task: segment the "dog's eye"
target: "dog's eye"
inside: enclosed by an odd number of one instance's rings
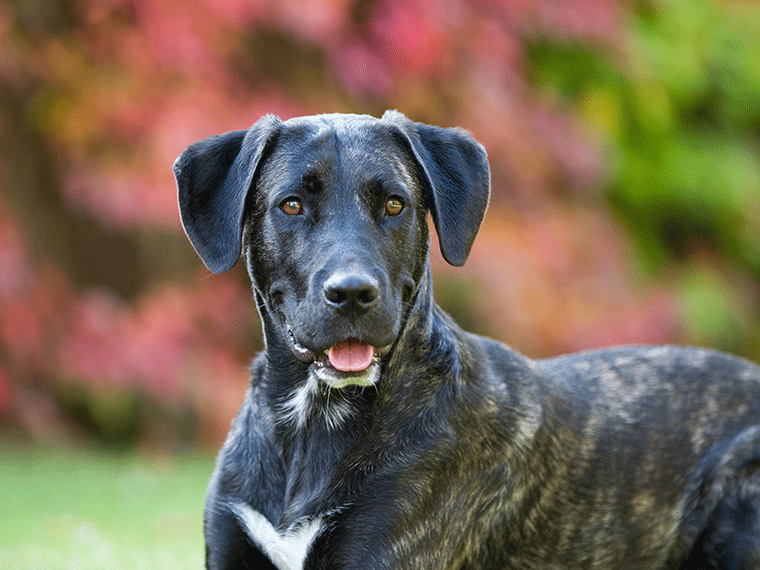
[[[302,205],[300,200],[296,198],[288,198],[280,206],[283,212],[288,215],[292,216],[299,215],[302,211]]]
[[[404,202],[400,198],[396,197],[392,197],[387,200],[385,207],[385,211],[387,215],[392,216],[397,216],[403,211],[404,207]]]

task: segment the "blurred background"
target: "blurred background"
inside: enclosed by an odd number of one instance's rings
[[[266,112],[283,117],[332,112],[379,113],[394,107],[414,120],[469,129],[490,153],[494,193],[484,226],[465,268],[449,268],[433,246],[437,299],[463,327],[498,338],[533,358],[620,343],[684,343],[716,347],[760,361],[760,6],[757,2],[689,0],[0,0],[0,500],[6,513],[0,534],[17,545],[0,553],[14,567],[152,567],[183,567],[177,558],[190,551],[186,567],[200,567],[202,497],[213,459],[246,388],[248,362],[262,346],[260,328],[242,263],[225,275],[209,275],[185,238],[179,222],[171,164],[188,144],[212,134],[248,127]],[[124,555],[119,549],[139,519],[147,530]],[[57,539],[62,553],[45,559]]]
[[[448,268],[435,248],[436,298],[464,327],[499,339],[534,358],[617,343],[686,343],[716,347],[760,360],[760,41],[760,6],[756,2],[693,0],[616,1],[612,0],[160,0],[5,0],[0,9],[0,437],[47,444],[89,442],[172,451],[194,446],[217,448],[247,386],[247,363],[262,346],[260,328],[242,263],[225,275],[211,275],[198,259],[180,228],[171,164],[187,145],[207,135],[248,127],[266,112],[283,117],[326,112],[380,113],[392,107],[419,121],[467,128],[486,146],[492,167],[493,195],[486,222],[465,268]]]

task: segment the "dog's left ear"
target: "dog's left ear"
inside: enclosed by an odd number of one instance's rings
[[[225,272],[232,268],[240,256],[242,245],[242,235],[247,199],[257,168],[266,148],[273,144],[282,122],[276,117],[269,115],[261,119],[248,130],[230,132],[202,140],[192,145],[176,159],[173,168],[177,182],[179,207],[183,226],[192,244],[207,267],[214,273]]]
[[[462,129],[437,127],[411,121],[398,111],[387,111],[381,119],[399,128],[402,135],[402,142],[409,147],[416,162],[438,235],[443,258],[451,265],[462,266],[466,261],[488,205],[490,190],[490,174],[486,151],[471,135]]]

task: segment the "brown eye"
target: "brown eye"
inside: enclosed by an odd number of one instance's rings
[[[392,197],[387,200],[385,207],[386,214],[390,216],[396,216],[401,213],[404,208],[404,203],[400,198]]]
[[[302,205],[300,200],[296,198],[288,198],[281,204],[281,208],[284,213],[290,216],[294,216],[300,214],[302,211]]]

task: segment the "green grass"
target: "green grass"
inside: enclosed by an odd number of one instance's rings
[[[213,465],[213,458],[190,456],[160,459],[73,450],[61,451],[19,450],[0,447],[0,570],[179,569],[203,569],[202,509],[204,493]]]

